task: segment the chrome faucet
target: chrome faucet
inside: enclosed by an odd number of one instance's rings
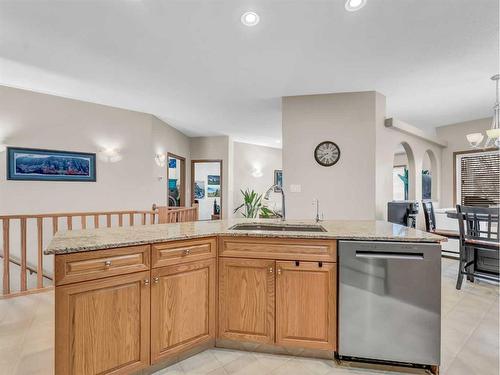
[[[276,192],[280,192],[282,196],[282,215],[281,220],[284,221],[286,220],[285,201],[285,194],[283,189],[281,186],[274,184],[266,191],[264,198],[267,200],[269,199],[270,194],[272,191]]]
[[[315,200],[316,206],[316,215],[315,220],[317,224],[320,220],[319,209],[319,199],[317,199]]]

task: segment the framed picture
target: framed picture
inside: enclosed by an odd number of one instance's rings
[[[218,175],[208,175],[207,177],[208,181],[208,185],[220,185],[220,176]]]
[[[283,187],[283,179],[282,170],[274,170],[274,185],[280,186],[278,187],[281,188]],[[275,188],[275,192],[277,192],[277,190],[279,189]]]
[[[210,185],[207,188],[207,197],[220,197],[220,186]]]
[[[195,181],[194,192],[194,198],[197,199],[204,199],[205,197],[205,181]]]
[[[36,149],[7,147],[7,180],[55,181],[75,181],[96,182],[96,153],[90,153]]]

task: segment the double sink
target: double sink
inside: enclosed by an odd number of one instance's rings
[[[296,232],[327,232],[325,228],[320,225],[289,224],[265,223],[240,223],[242,224],[237,224],[229,228],[229,230],[255,231],[261,231]]]

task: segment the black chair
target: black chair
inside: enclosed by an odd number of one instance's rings
[[[460,252],[458,276],[456,287],[460,291],[464,275],[473,280],[476,278],[499,282],[500,280],[498,269],[498,255],[500,251],[499,234],[499,208],[487,208],[456,205],[457,209],[460,233]],[[497,272],[488,272],[482,271],[478,265],[478,260],[482,253],[493,253],[491,259],[496,259],[497,265]]]
[[[434,210],[432,201],[425,200],[427,201],[422,201],[422,204],[424,215],[426,227],[426,231],[432,233],[443,236],[448,238],[459,239],[460,237],[460,233],[456,231],[441,229],[436,229],[436,223]]]

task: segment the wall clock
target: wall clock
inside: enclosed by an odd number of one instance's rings
[[[317,145],[314,151],[314,156],[317,163],[323,166],[328,167],[332,166],[337,163],[340,157],[340,149],[336,143],[329,141],[324,141]]]

